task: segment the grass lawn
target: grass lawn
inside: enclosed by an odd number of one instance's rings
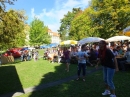
[[[50,62],[41,58],[39,60],[35,62],[34,60],[21,62],[18,60],[13,64],[2,65],[0,68],[0,95],[15,91],[19,92],[23,91],[23,88],[26,88],[35,86],[47,83],[52,82],[69,77],[77,74],[77,65],[73,64],[70,65],[70,72],[66,72],[65,70],[65,66],[64,64],[52,63],[48,63]],[[38,91],[31,93],[26,94],[24,95],[19,96],[21,97],[102,97],[101,94],[103,91],[104,90],[102,77],[102,73],[101,71],[97,71],[97,72],[91,74],[86,77],[86,82],[72,80],[63,84],[51,87]],[[114,80],[116,88],[117,97],[130,97],[129,90],[130,82],[130,71],[126,71],[128,72],[117,72],[115,75]],[[43,54],[43,50],[39,50],[41,57]],[[90,70],[94,68],[95,67],[88,67],[87,70]],[[108,97],[110,96],[106,96],[104,97]]]
[[[43,90],[32,92],[34,93],[30,93],[20,96],[21,97],[110,97],[108,96],[103,96],[100,94],[104,91],[104,87],[102,79],[102,72],[100,71],[98,71],[94,73],[87,76],[86,81],[86,82],[81,81],[77,81],[73,80],[57,86],[51,87]],[[114,80],[116,88],[116,91],[117,97],[130,97],[129,88],[130,90],[130,81],[129,83],[130,79],[130,71],[126,72],[117,72],[115,75]]]
[[[0,68],[0,95],[15,91],[23,91],[23,88],[26,88],[39,85],[45,83],[43,84],[55,81],[68,77],[75,75],[76,75],[77,69],[77,65],[73,64],[70,65],[70,72],[66,72],[65,69],[65,65],[63,64],[53,63],[49,63],[49,61],[45,60],[44,61],[41,57],[39,60],[35,62],[34,60],[21,62],[18,60],[13,64],[2,65]],[[92,67],[87,68],[90,69],[92,69]]]

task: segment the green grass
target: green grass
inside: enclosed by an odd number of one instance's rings
[[[70,72],[66,72],[65,69],[65,64],[49,63],[50,62],[41,58],[39,60],[35,62],[34,60],[24,62],[20,62],[19,59],[16,60],[14,64],[12,64],[2,65],[0,68],[0,95],[15,91],[23,91],[23,88],[26,88],[35,86],[47,83],[52,82],[69,77],[77,74],[77,65],[73,64],[70,65]],[[86,78],[86,82],[81,81],[83,80],[78,81],[72,80],[63,84],[55,86],[42,90],[27,94],[19,96],[22,97],[86,97],[102,97],[101,94],[103,91],[104,90],[102,77],[102,73],[103,72],[99,71],[97,72],[96,72],[87,76]],[[116,88],[116,91],[117,97],[130,97],[129,90],[130,82],[130,71],[126,71],[128,72],[117,72],[115,75],[114,80]],[[43,50],[39,50],[41,57],[43,53]],[[88,67],[87,70],[90,70],[94,68],[95,67]],[[104,96],[107,97],[109,96]]]
[[[13,64],[2,65],[0,68],[0,95],[3,94],[7,94],[5,93],[21,90],[23,90],[23,88],[26,88],[39,85],[45,83],[43,84],[55,81],[71,76],[76,75],[77,71],[77,65],[73,64],[70,65],[70,72],[66,72],[65,69],[65,64],[51,63],[48,62],[50,61],[44,60],[41,57],[39,60],[35,62],[34,60],[21,62],[20,63],[19,59],[15,60],[15,63]],[[91,69],[93,67],[91,67],[87,69]]]
[[[42,90],[33,92],[34,93],[29,93],[18,97],[110,97],[108,96],[101,96],[101,94],[104,90],[104,85],[102,79],[102,73],[103,72],[99,71],[97,72],[96,72],[87,76],[86,81],[86,82],[81,81],[83,80],[78,81],[72,80],[63,84],[52,87]],[[128,72],[124,72],[126,73],[120,72],[116,73],[114,78],[114,82],[116,87],[116,93],[117,97],[130,97],[129,89],[130,83],[129,84],[130,78],[130,71]]]
[[[39,53],[39,56],[43,56],[45,49],[38,49]]]

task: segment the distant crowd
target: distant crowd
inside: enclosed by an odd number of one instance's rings
[[[30,51],[32,50],[25,50],[21,52],[21,61],[28,61],[32,59],[35,59],[33,60],[37,61],[39,56],[39,52],[37,50],[33,51],[35,50]]]
[[[65,62],[67,58],[68,59],[70,63],[75,64],[79,63],[78,62],[77,58],[76,57],[78,52],[81,51],[81,46],[72,46],[70,47],[61,47],[57,49],[53,48],[49,49],[46,49],[45,53],[44,51],[44,55],[43,58],[48,60],[52,63],[56,62],[61,63],[59,62],[67,63]],[[130,54],[126,56],[126,52],[127,53],[130,51],[129,46],[129,44],[125,43],[121,44],[121,42],[117,42],[115,43],[109,44],[108,43],[107,48],[109,48],[117,59],[119,67],[123,70],[124,70],[125,66],[124,68],[125,62],[130,62]],[[92,66],[94,66],[97,62],[99,45],[96,43],[97,44],[90,45],[86,45],[85,48],[84,53],[85,51],[88,55],[88,58],[86,58],[87,62],[86,64]],[[119,56],[121,56],[122,54],[122,57],[119,58]],[[121,61],[125,61],[124,63]]]

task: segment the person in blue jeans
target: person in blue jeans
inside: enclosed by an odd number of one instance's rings
[[[83,81],[85,81],[86,69],[86,58],[88,58],[88,54],[86,52],[86,45],[82,45],[81,48],[81,52],[80,50],[77,54],[78,66],[78,71],[77,72],[78,76],[77,80],[81,79],[80,78],[80,74],[82,69]]]
[[[115,92],[115,87],[113,82],[113,78],[114,76],[115,70],[118,71],[118,68],[117,61],[114,55],[111,50],[106,47],[107,43],[103,40],[102,39],[99,43],[99,52],[98,50],[99,54],[98,56],[99,60],[98,58],[99,62],[97,64],[96,69],[99,63],[103,66],[103,81],[104,79],[106,89],[105,90],[102,94],[103,95],[110,95],[110,97],[116,97]]]

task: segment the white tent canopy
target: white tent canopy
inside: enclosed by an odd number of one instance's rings
[[[106,39],[107,42],[119,41],[124,40],[130,40],[130,37],[126,36],[116,36]]]
[[[87,37],[89,38],[85,38],[79,41],[78,44],[82,45],[88,43],[98,42],[105,39],[97,37]]]

